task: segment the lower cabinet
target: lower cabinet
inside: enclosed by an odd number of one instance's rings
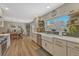
[[[68,49],[67,54],[68,52],[68,56],[79,56],[79,43],[75,43],[69,42],[67,44],[68,48],[66,49]]]
[[[50,42],[45,40],[42,40],[42,47],[48,52],[52,55],[53,55],[53,50],[54,52],[53,47],[53,43]]]
[[[57,56],[66,56],[66,41],[59,39],[56,38],[54,42],[54,55]]]
[[[68,46],[68,56],[79,56],[79,50],[73,49],[75,48],[69,48]]]
[[[47,50],[48,46],[47,44],[48,44],[46,40],[44,40],[44,47],[46,48],[44,48],[47,52],[48,48]]]
[[[49,53],[53,55],[54,53],[53,54],[54,49],[53,51],[54,47],[53,49],[53,43],[47,41],[47,50]]]
[[[60,39],[55,37],[51,39],[50,37],[50,39],[46,37],[43,36],[42,41],[42,47],[48,52],[52,55],[57,56],[79,56],[79,43],[77,43],[66,41],[62,39]]]
[[[47,45],[46,41],[42,39],[42,47],[46,50],[47,49]]]

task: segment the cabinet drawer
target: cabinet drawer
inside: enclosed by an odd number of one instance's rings
[[[67,46],[72,48],[77,49],[79,50],[79,43],[67,42]]]
[[[44,36],[42,36],[42,40],[43,39],[47,41],[53,43],[51,42],[55,42],[54,41],[52,38]]]
[[[53,50],[54,52],[53,46],[55,46],[51,43],[45,40],[42,40],[42,47],[48,52],[53,55],[54,54]]]
[[[55,44],[56,44],[60,46],[66,46],[66,41],[58,39],[55,39]]]

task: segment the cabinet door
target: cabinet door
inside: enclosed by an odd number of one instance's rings
[[[67,42],[68,50],[68,56],[79,56],[79,43],[69,42]]]
[[[45,40],[42,40],[42,47],[48,52],[53,55],[54,53],[53,54],[54,48],[52,47],[54,47],[52,43]]]
[[[0,10],[0,16],[3,16],[3,13],[1,7]]]
[[[45,40],[43,38],[42,41],[42,46],[46,51],[47,47],[46,48],[47,44]]]
[[[50,42],[46,41],[47,45],[46,44],[47,49],[46,49],[49,53],[53,55],[54,53],[53,54],[54,48],[54,44]]]
[[[57,56],[66,56],[66,41],[61,40],[57,39],[55,39],[55,40],[54,44],[55,42],[54,47],[54,55]]]
[[[79,50],[77,50],[72,48],[68,48],[68,56],[79,56]]]

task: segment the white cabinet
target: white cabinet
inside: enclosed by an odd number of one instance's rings
[[[69,42],[67,43],[68,45],[67,44],[68,48],[68,52],[67,50],[68,53],[68,56],[79,56],[79,43],[75,43]]]
[[[3,16],[3,13],[1,7],[0,10],[0,16]]]
[[[52,43],[48,41],[45,43],[47,43],[46,47],[47,45],[47,50],[50,54],[54,55],[54,47],[53,43]]]
[[[79,56],[79,50],[78,50],[71,48],[68,47],[68,56]]]
[[[57,56],[66,56],[66,41],[56,38],[53,39],[55,39],[54,44],[54,55]]]
[[[42,40],[42,47],[48,52],[53,55],[54,54],[53,51],[54,51],[53,48],[53,44],[52,43],[45,40]]]
[[[4,21],[3,20],[5,19],[0,18],[0,27],[4,27]]]
[[[54,44],[52,38],[51,38],[44,36],[43,35],[42,42],[42,47],[48,52],[53,55],[54,53]]]
[[[43,39],[42,42],[42,46],[46,51],[47,49],[47,44],[46,40]]]

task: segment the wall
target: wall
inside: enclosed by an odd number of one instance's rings
[[[0,33],[5,32],[7,32],[8,28],[9,29],[13,30],[12,29],[10,25],[15,25],[16,27],[21,26],[23,28],[24,32],[22,32],[26,35],[27,35],[26,28],[26,23],[13,22],[5,21],[4,22],[4,27],[0,27]],[[17,27],[17,29],[18,29],[18,28]]]
[[[50,18],[53,18],[58,17],[64,15],[68,15],[77,11],[79,11],[79,3],[65,3],[65,4],[61,6],[53,11],[51,11],[48,13],[40,17],[42,17],[42,20],[46,20]]]
[[[61,16],[65,15],[69,15],[78,11],[79,11],[79,3],[65,3],[65,4],[54,10],[49,12],[49,13],[46,14],[42,16],[41,15],[41,19],[45,21],[49,19],[51,19]],[[45,28],[46,30],[46,25]],[[46,24],[46,23],[45,22],[45,24]]]
[[[24,23],[12,22],[7,22],[8,25],[7,26],[9,29],[13,29],[9,26],[11,25],[15,25],[16,27],[21,26],[23,28],[24,32],[22,33],[26,34],[26,27],[25,29],[26,24]],[[16,28],[17,30],[19,29],[17,28]]]

